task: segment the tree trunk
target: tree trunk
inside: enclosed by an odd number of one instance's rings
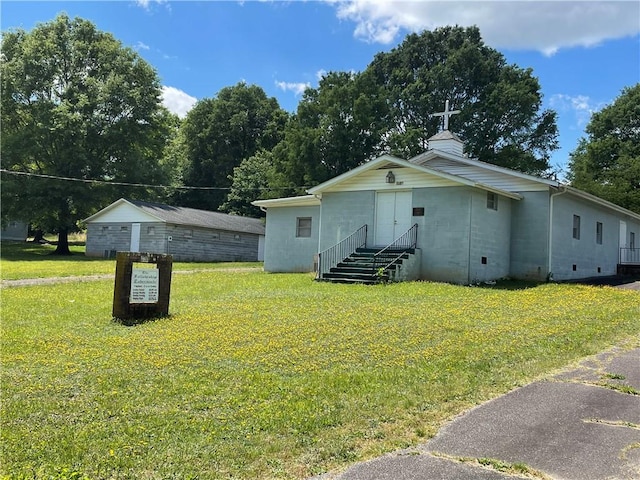
[[[56,249],[52,254],[59,255],[72,255],[69,249],[68,236],[68,229],[60,229],[58,233],[58,240],[57,244]]]
[[[43,243],[44,241],[44,233],[42,229],[36,229],[34,233],[33,243]]]

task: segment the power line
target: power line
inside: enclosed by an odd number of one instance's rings
[[[52,175],[32,173],[32,172],[15,171],[4,169],[0,169],[0,172],[12,175],[42,178],[66,181],[71,181],[90,184],[100,184],[122,186],[170,189],[219,190],[229,190],[231,187],[201,187],[179,186],[154,185],[148,184],[110,181],[93,179],[85,179],[74,177],[68,177]]]
[[[134,187],[140,187],[162,189],[189,190],[231,190],[231,187],[214,187],[182,186],[176,186],[158,185],[124,182],[120,182],[92,179],[85,179],[74,177],[68,177],[52,175],[32,173],[33,172],[14,171],[0,168],[0,173],[18,176],[32,177],[49,179],[84,183]],[[253,190],[272,190],[275,188],[267,187],[254,187]],[[308,186],[304,186],[300,187],[286,187],[287,189],[298,188],[311,188]]]

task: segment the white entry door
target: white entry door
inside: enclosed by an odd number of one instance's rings
[[[140,237],[141,227],[140,223],[132,223],[131,235],[130,246],[130,252],[138,252],[140,248]]]
[[[412,191],[401,191],[399,192],[378,192],[376,198],[376,213],[375,236],[375,244],[378,246],[385,246],[390,244],[398,237],[407,231],[411,226],[412,210]]]

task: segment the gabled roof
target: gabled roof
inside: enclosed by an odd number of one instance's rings
[[[290,207],[294,206],[298,207],[319,206],[321,201],[314,195],[307,195],[305,196],[287,197],[281,198],[262,200],[258,200],[251,202],[253,205],[264,208],[273,207]]]
[[[468,179],[458,175],[454,175],[443,171],[407,161],[391,155],[383,155],[354,169],[307,190],[311,195],[317,195],[341,183],[369,170],[381,168],[386,165],[390,165],[394,167],[403,167],[445,179],[459,184],[478,188],[505,196],[514,199],[522,199],[521,195]]]
[[[548,191],[549,187],[564,191],[575,196],[626,215],[640,221],[640,214],[636,213],[600,198],[569,186],[564,185],[558,181],[540,177],[498,166],[439,149],[435,147],[408,160],[386,154],[379,157],[307,190],[310,195],[305,196],[255,201],[251,204],[264,208],[274,207],[319,205],[323,192],[333,191],[342,184],[346,191],[358,181],[356,177],[371,170],[407,168],[443,179],[457,184],[469,186],[492,192],[513,199],[520,200],[524,197],[518,192],[529,191]],[[457,136],[447,130],[433,136],[430,140],[463,142]]]
[[[436,158],[442,158],[454,161],[466,165],[479,167],[491,171],[547,185],[557,187],[561,185],[558,181],[547,179],[532,175],[473,159],[467,157],[463,157],[439,150],[429,150],[409,159],[409,162],[419,165],[425,166],[431,161]]]
[[[189,208],[172,206],[164,204],[134,200],[129,200],[121,198],[83,221],[88,223],[98,221],[100,216],[123,205],[132,206],[144,214],[151,216],[158,221],[170,224],[195,226],[221,230],[264,235],[265,231],[264,223],[259,219]]]
[[[570,186],[563,186],[562,189],[573,195],[587,200],[626,215],[640,221],[640,214],[629,210],[625,208],[613,203],[596,196]]]

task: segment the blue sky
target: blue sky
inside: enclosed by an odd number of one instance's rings
[[[612,102],[624,87],[640,83],[640,1],[605,2],[523,1],[393,1],[386,0],[314,1],[206,1],[202,2],[153,0],[46,2],[4,0],[0,8],[0,25],[3,31],[12,28],[32,29],[37,23],[50,21],[60,12],[90,20],[101,30],[110,32],[126,46],[133,48],[156,69],[164,87],[164,102],[171,110],[183,116],[197,99],[214,97],[220,89],[243,81],[261,86],[269,96],[276,96],[282,108],[294,112],[305,86],[317,86],[319,76],[328,71],[361,71],[371,62],[375,54],[396,47],[409,32],[449,25],[478,25],[486,43],[504,54],[508,62],[533,71],[540,81],[545,107],[557,110],[561,149],[554,154],[551,164],[563,168],[571,151],[575,149],[591,113]]]

